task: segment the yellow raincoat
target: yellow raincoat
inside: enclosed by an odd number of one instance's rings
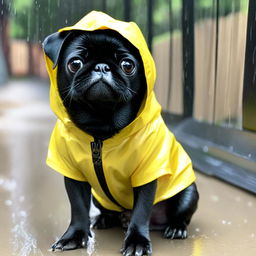
[[[117,134],[110,138],[103,141],[102,148],[102,164],[105,178],[108,188],[118,205],[109,199],[105,194],[100,184],[94,169],[92,158],[91,142],[95,141],[93,137],[79,129],[70,119],[60,97],[57,87],[57,69],[49,58],[45,55],[47,67],[51,83],[50,94],[50,101],[51,107],[58,119],[52,134],[49,146],[47,161],[48,165],[65,176],[80,181],[86,181],[90,183],[94,197],[106,208],[112,210],[121,211],[122,208],[129,209],[133,209],[133,187],[140,186],[157,179],[157,189],[154,203],[170,198],[190,185],[195,181],[195,176],[190,159],[184,150],[166,126],[160,114],[161,108],[155,97],[153,90],[156,76],[155,65],[144,38],[140,30],[136,24],[132,22],[124,22],[116,20],[101,12],[93,11],[80,20],[76,25],[58,30],[63,31],[77,30],[90,31],[105,29],[111,29],[119,32],[122,36],[130,41],[139,51],[143,61],[147,86],[147,94],[138,114],[135,120]]]

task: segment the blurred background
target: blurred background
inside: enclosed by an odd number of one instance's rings
[[[228,238],[238,228],[242,229],[246,225],[251,224],[250,229],[243,233],[246,246],[228,248],[224,243],[218,254],[224,255],[222,249],[233,255],[241,255],[246,247],[250,249],[248,255],[255,255],[255,248],[250,244],[255,242],[255,224],[250,223],[256,213],[255,196],[256,190],[256,5],[256,0],[93,0],[0,0],[0,170],[0,221],[5,231],[0,237],[0,255],[25,255],[32,253],[40,255],[52,254],[45,249],[63,230],[68,218],[68,206],[61,178],[56,174],[49,171],[44,162],[47,152],[48,141],[56,119],[49,108],[48,96],[49,84],[41,44],[45,37],[62,27],[74,24],[92,9],[105,12],[117,19],[136,22],[142,30],[156,63],[157,68],[156,95],[163,108],[163,114],[166,122],[190,155],[199,176],[199,187],[203,191],[202,202],[202,210],[191,231],[192,240],[182,250],[179,244],[172,244],[178,255],[217,255],[214,249],[222,242],[216,238],[219,233]],[[226,227],[230,228],[232,223],[237,222],[233,229],[216,232],[216,228],[207,226],[205,216],[212,215],[219,229]],[[207,239],[211,236],[211,245],[209,250],[202,253],[203,240]],[[229,220],[229,215],[239,210],[237,219]],[[211,208],[213,202],[218,212],[209,213],[206,208]],[[98,237],[108,240],[108,232]],[[236,244],[235,236],[231,243],[225,242],[231,246]],[[223,181],[212,181],[211,176],[216,177]],[[109,255],[115,255],[111,249],[108,244]],[[160,256],[165,255],[163,251],[160,245]],[[36,251],[37,247],[45,250]],[[58,221],[52,216],[58,216]]]
[[[73,24],[91,10],[95,9],[105,11],[116,18],[126,20],[133,20],[138,23],[148,41],[156,60],[158,71],[158,78],[156,86],[156,91],[163,108],[173,113],[184,114],[183,93],[184,72],[183,63],[182,35],[187,17],[195,23],[190,25],[193,31],[188,31],[190,38],[194,37],[193,69],[194,73],[194,104],[192,109],[184,111],[191,112],[196,119],[218,124],[242,128],[242,105],[244,62],[245,51],[248,7],[248,0],[194,0],[194,9],[189,8],[187,14],[182,12],[182,4],[190,1],[175,0],[169,1],[164,0],[152,1],[143,0],[125,1],[112,1],[102,0],[94,1],[76,0],[71,2],[67,0],[2,0],[0,4],[1,10],[0,17],[1,55],[1,85],[10,78],[35,77],[47,79],[41,47],[42,40],[49,34],[64,26]]]

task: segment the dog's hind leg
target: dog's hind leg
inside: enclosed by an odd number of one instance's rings
[[[170,199],[166,200],[167,206],[166,211],[168,218],[168,225],[164,231],[164,238],[173,239],[183,239],[187,238],[187,228],[194,213],[196,211],[199,198],[199,196],[195,182],[188,187]]]

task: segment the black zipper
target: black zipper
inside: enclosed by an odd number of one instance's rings
[[[108,187],[104,173],[103,169],[102,160],[102,150],[103,142],[99,139],[95,139],[91,144],[92,158],[95,171],[96,174],[101,187],[108,198],[119,207],[123,208],[115,199],[112,195]]]

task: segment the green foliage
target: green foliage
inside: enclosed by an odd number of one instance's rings
[[[30,6],[31,6],[32,2],[32,0],[13,0],[13,4],[16,9],[20,10],[24,8],[26,8]]]
[[[12,7],[11,24],[11,33],[12,37],[25,39],[29,42],[41,42],[47,35],[56,31],[62,27],[74,24],[87,13],[92,10],[99,10],[104,11],[104,2],[107,3],[106,7],[111,9],[111,13],[114,13],[116,18],[120,18],[120,10],[122,10],[122,2],[118,0],[119,4],[114,4],[114,1],[110,1],[98,0],[94,1],[82,0],[72,0],[74,1],[66,0],[15,0]]]
[[[11,37],[25,39],[29,42],[41,42],[45,36],[56,31],[59,28],[73,24],[87,13],[93,9],[106,12],[115,18],[119,19],[123,19],[123,9],[124,3],[120,0],[72,0],[13,0],[12,4],[8,4],[12,6],[11,19]],[[154,0],[154,26],[153,30],[155,36],[172,31],[180,30],[181,26],[181,20],[182,0]],[[145,35],[147,35],[147,0],[131,0],[132,10],[131,17],[141,28]],[[195,4],[195,20],[197,20],[211,17],[214,18],[216,13],[216,0],[194,0]],[[227,15],[228,13],[247,9],[248,0],[219,0],[220,15]],[[3,0],[10,3],[12,1]]]

